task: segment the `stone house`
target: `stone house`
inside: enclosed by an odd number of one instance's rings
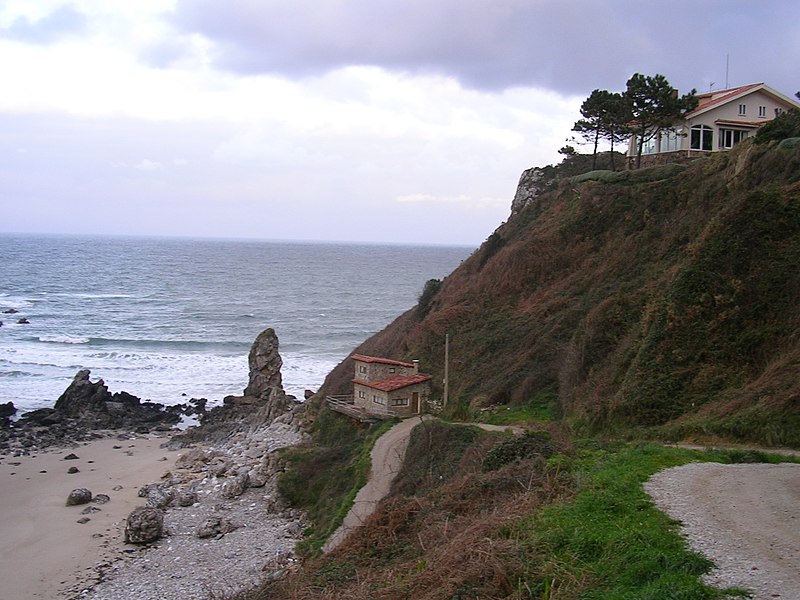
[[[729,150],[741,141],[753,135],[761,125],[773,119],[782,112],[794,108],[800,108],[800,104],[761,82],[724,90],[714,91],[697,95],[699,102],[696,108],[685,115],[683,121],[668,129],[663,129],[653,138],[645,142],[642,152],[642,167],[703,156],[715,152]],[[635,159],[638,148],[638,139],[635,135],[630,138],[627,156],[630,164]]]
[[[419,361],[411,363],[382,358],[355,354],[351,357],[354,362],[354,406],[367,413],[382,414],[401,417],[408,417],[422,413],[430,395],[432,377],[419,372]]]

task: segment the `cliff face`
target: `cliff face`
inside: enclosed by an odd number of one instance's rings
[[[428,303],[409,311],[356,350],[399,359],[421,359],[424,370],[442,382],[444,333],[451,333],[450,400],[463,408],[480,403],[524,404],[554,402],[557,414],[595,429],[653,427],[674,435],[705,434],[770,443],[800,443],[800,148],[746,143],[734,151],[690,163],[622,173],[596,172],[564,179],[522,176],[511,218],[449,276]],[[347,360],[329,375],[323,388],[330,393],[346,390],[353,371]]]

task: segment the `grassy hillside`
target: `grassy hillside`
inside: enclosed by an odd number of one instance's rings
[[[800,251],[800,145],[771,143],[758,145],[747,142],[730,152],[689,163],[621,173],[605,171],[522,183],[547,188],[494,232],[486,242],[421,303],[356,350],[401,359],[418,358],[437,383],[442,381],[444,336],[450,332],[450,412],[464,419],[483,406],[494,404],[553,412],[580,429],[613,432],[638,431],[671,437],[718,437],[762,443],[800,446]],[[348,388],[353,366],[346,361],[327,378],[324,390],[341,393]]]
[[[333,553],[308,559],[286,576],[234,597],[238,600],[294,599],[493,599],[651,599],[678,598],[706,600],[746,596],[742,591],[714,589],[702,583],[701,576],[713,567],[710,561],[689,551],[678,532],[678,524],[656,509],[642,488],[642,482],[661,469],[694,461],[753,462],[784,460],[754,452],[734,451],[703,452],[644,444],[606,443],[588,440],[573,441],[559,425],[542,426],[524,435],[489,434],[476,428],[429,421],[413,430],[405,460],[390,494],[371,518]]]

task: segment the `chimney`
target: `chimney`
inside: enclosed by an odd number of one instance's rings
[[[418,360],[413,360],[412,362],[414,366],[414,374],[418,374],[419,372],[419,365],[420,361]]]

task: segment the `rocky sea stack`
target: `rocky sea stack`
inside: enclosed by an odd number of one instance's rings
[[[224,398],[222,406],[218,406],[207,412],[202,418],[201,427],[190,430],[175,438],[175,442],[181,444],[198,441],[222,441],[238,433],[243,434],[252,433],[278,420],[295,428],[299,427],[304,406],[296,398],[285,393],[283,388],[281,375],[282,359],[279,353],[279,341],[274,329],[268,328],[258,335],[249,352],[249,376],[248,383],[241,396],[228,396]]]

